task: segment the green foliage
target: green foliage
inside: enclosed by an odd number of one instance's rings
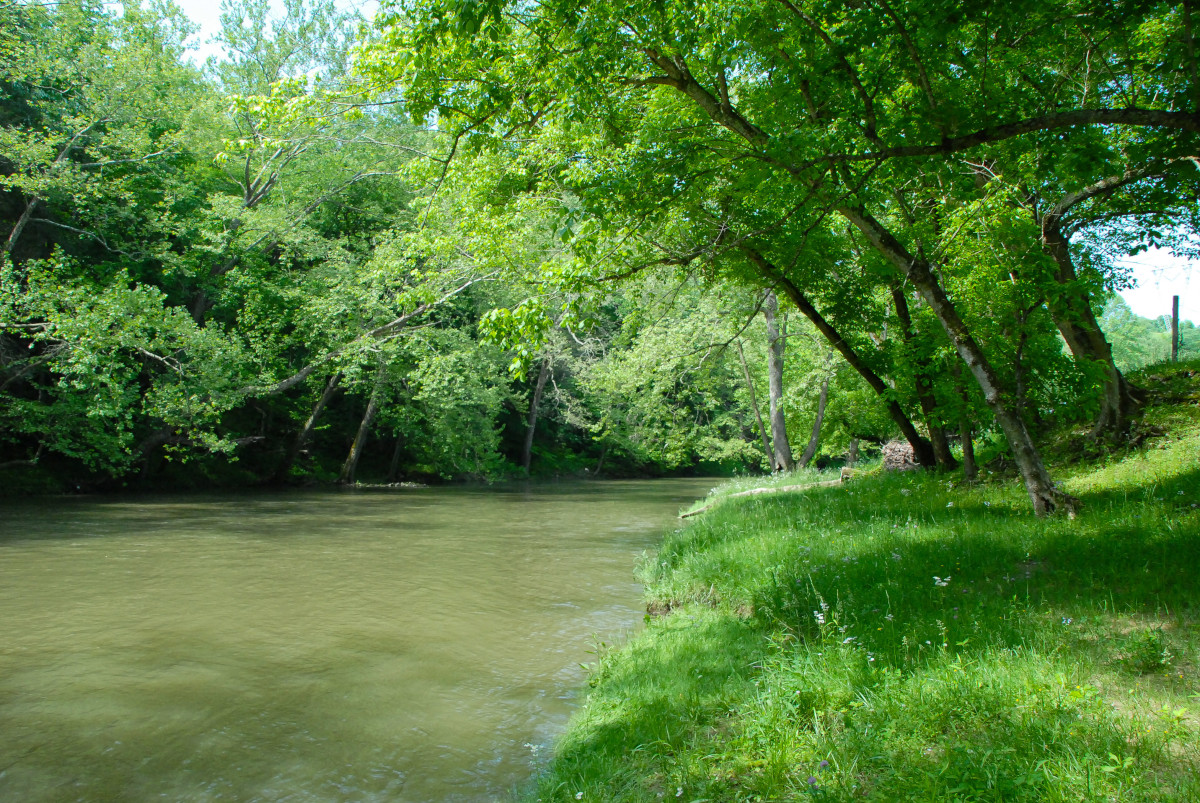
[[[1060,345],[1064,300],[1087,304],[1124,281],[1113,257],[1154,243],[1186,248],[1196,223],[1190,135],[1174,121],[1193,99],[1187,28],[1177,9],[1141,3],[1122,16],[1080,0],[973,8],[814,2],[520,3],[425,0],[386,6],[371,31],[330,0],[245,1],[223,8],[222,54],[198,70],[182,57],[191,25],[169,2],[117,7],[78,0],[61,4],[9,3],[0,7],[0,230],[6,256],[0,338],[0,464],[54,456],[56,469],[110,482],[137,472],[152,480],[164,458],[197,460],[212,477],[237,459],[237,477],[326,476],[350,448],[372,396],[382,409],[366,429],[365,472],[379,473],[393,436],[401,443],[389,474],[488,478],[508,471],[536,418],[532,450],[548,472],[594,466],[622,473],[765,468],[755,413],[767,409],[764,335],[753,305],[771,287],[789,331],[782,405],[796,452],[811,432],[821,387],[830,389],[818,456],[837,460],[854,441],[895,437],[897,411],[925,427],[997,431],[986,398],[1003,398],[1032,423],[1095,412],[1107,374],[1101,361],[1067,357]],[[1001,386],[990,396],[975,388],[930,301],[850,213],[866,210],[933,271]],[[854,373],[787,301],[789,285],[813,305],[866,369]],[[1042,124],[1043,116],[1096,108],[1159,115],[1154,122]],[[1067,234],[1078,269],[1069,272],[1048,255],[1051,223]],[[1149,340],[1137,326],[1111,317],[1119,356]],[[548,380],[533,417],[529,410],[539,374]],[[1020,134],[994,126],[1024,119]],[[991,131],[972,145],[957,138]]]
[[[453,333],[454,344],[420,360],[410,379],[414,389],[413,400],[422,412],[425,422],[420,435],[423,442],[417,451],[425,456],[427,469],[444,477],[491,478],[503,472],[504,460],[499,451],[500,439],[496,420],[508,392],[500,354],[494,349],[477,346],[459,333]]]
[[[1134,314],[1120,296],[1112,296],[1106,305],[1101,321],[1111,341],[1116,362],[1124,371],[1131,371],[1169,360],[1171,355],[1171,324],[1169,315],[1154,319],[1142,318]],[[1200,331],[1193,322],[1185,320],[1180,322],[1180,337],[1179,360],[1187,360],[1200,356]]]

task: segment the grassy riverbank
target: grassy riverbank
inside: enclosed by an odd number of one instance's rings
[[[644,568],[649,608],[659,613],[632,643],[597,656],[589,702],[574,720],[534,797],[546,801],[1030,800],[1199,800],[1200,783],[1200,363],[1140,377],[1157,395],[1146,423],[1166,431],[1127,453],[1055,467],[1056,477],[1084,502],[1079,518],[1036,519],[1016,481],[995,478],[970,488],[951,477],[916,473],[867,475],[844,486],[722,501],[672,534]],[[721,496],[749,486],[745,483],[713,490]],[[1063,451],[1079,442],[1064,436]]]

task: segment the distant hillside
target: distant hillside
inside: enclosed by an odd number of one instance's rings
[[[1101,318],[1101,324],[1112,346],[1115,361],[1122,371],[1126,372],[1169,359],[1171,322],[1170,317],[1166,315],[1151,319],[1136,315],[1121,296],[1114,295],[1108,302]],[[1192,321],[1180,321],[1181,346],[1178,358],[1184,360],[1200,356],[1200,330]]]

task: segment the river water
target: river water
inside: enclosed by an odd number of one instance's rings
[[[0,801],[476,801],[500,799],[529,778],[578,702],[593,643],[621,640],[641,623],[640,595],[632,573],[637,554],[653,546],[681,506],[706,493],[712,480],[663,480],[489,487],[0,502]]]

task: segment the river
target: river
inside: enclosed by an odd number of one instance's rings
[[[172,497],[72,498],[0,502],[0,801],[477,801],[502,799],[543,761],[582,694],[583,669],[595,640],[618,642],[641,623],[640,591],[632,574],[636,557],[655,543],[681,506],[706,493],[712,481],[691,479],[356,491],[315,491]]]

